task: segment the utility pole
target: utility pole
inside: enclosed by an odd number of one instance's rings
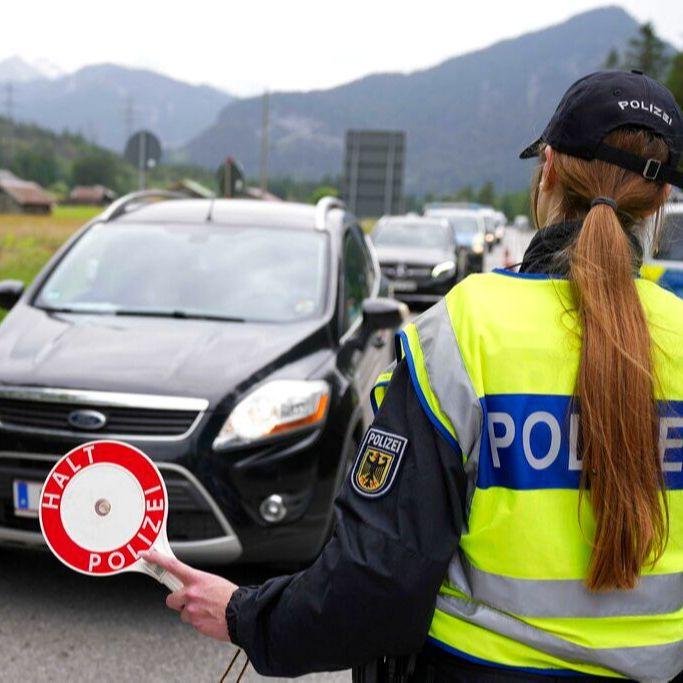
[[[124,145],[128,141],[133,133],[135,121],[135,108],[133,96],[128,95],[126,99],[126,104],[124,110],[124,124],[125,140]]]
[[[145,190],[146,188],[148,159],[147,156],[147,134],[144,130],[140,135],[139,156],[139,161],[138,165],[139,173],[139,190]]]
[[[268,186],[269,136],[269,94],[266,89],[263,96],[262,130],[261,141],[260,177],[260,188],[263,193],[267,192]]]
[[[14,137],[14,84],[8,80],[5,87],[5,113],[7,120],[7,160],[11,161],[13,157]]]

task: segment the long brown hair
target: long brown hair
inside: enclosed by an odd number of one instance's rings
[[[581,359],[576,388],[576,400],[579,412],[579,451],[582,462],[582,491],[588,491],[596,523],[595,536],[586,584],[590,590],[634,589],[644,564],[660,559],[668,539],[668,507],[664,489],[664,480],[658,448],[658,417],[651,341],[646,316],[635,285],[634,237],[648,215],[659,210],[666,198],[665,186],[599,160],[589,161],[555,152],[552,164],[562,196],[560,209],[561,219],[584,218],[577,239],[568,251],[569,271],[582,330]],[[663,141],[644,130],[620,129],[610,134],[605,142],[646,158],[668,160],[668,148]],[[591,200],[601,195],[617,202],[617,211],[604,203],[591,207]],[[534,183],[532,206],[537,202],[538,188]]]

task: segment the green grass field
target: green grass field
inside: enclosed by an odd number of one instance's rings
[[[9,279],[19,279],[28,285],[50,257],[68,237],[87,221],[102,210],[98,208],[86,206],[58,206],[51,216],[7,215],[0,215],[0,280]],[[4,316],[4,312],[0,310],[0,319]]]

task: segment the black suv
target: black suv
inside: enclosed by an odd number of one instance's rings
[[[324,198],[316,206],[245,200],[175,198],[159,191],[127,195],[83,228],[63,246],[26,291],[16,280],[0,283],[0,306],[12,309],[0,327],[0,544],[42,545],[35,505],[42,482],[57,458],[80,443],[100,438],[120,439],[140,448],[156,461],[166,481],[170,497],[169,538],[178,556],[198,562],[303,562],[315,557],[330,531],[332,501],[371,417],[369,395],[374,379],[391,360],[393,331],[406,315],[403,304],[380,297],[380,271],[374,251],[355,219],[336,198]]]

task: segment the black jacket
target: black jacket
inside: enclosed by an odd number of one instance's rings
[[[382,656],[410,654],[420,649],[429,629],[437,593],[459,541],[463,520],[466,481],[462,461],[431,424],[419,404],[404,360],[398,366],[372,427],[407,440],[391,485],[379,497],[367,497],[356,491],[348,478],[336,502],[336,531],[312,567],[294,575],[275,578],[258,587],[240,588],[233,596],[227,608],[228,629],[233,642],[244,648],[256,670],[264,675],[295,676],[314,671],[347,669]]]
[[[315,671],[328,671],[357,667],[383,657],[409,655],[420,651],[414,682],[489,683],[612,681],[601,677],[563,675],[555,677],[505,669],[469,662],[434,647],[423,648],[433,613],[437,593],[458,542],[463,524],[466,483],[462,460],[432,426],[418,402],[405,362],[399,363],[371,430],[408,439],[393,483],[380,498],[368,498],[358,493],[352,484],[353,469],[336,503],[337,526],[335,533],[311,568],[294,575],[275,578],[258,587],[242,587],[233,595],[226,612],[231,641],[244,648],[255,669],[263,675],[296,676]],[[361,446],[359,460],[366,450]]]

